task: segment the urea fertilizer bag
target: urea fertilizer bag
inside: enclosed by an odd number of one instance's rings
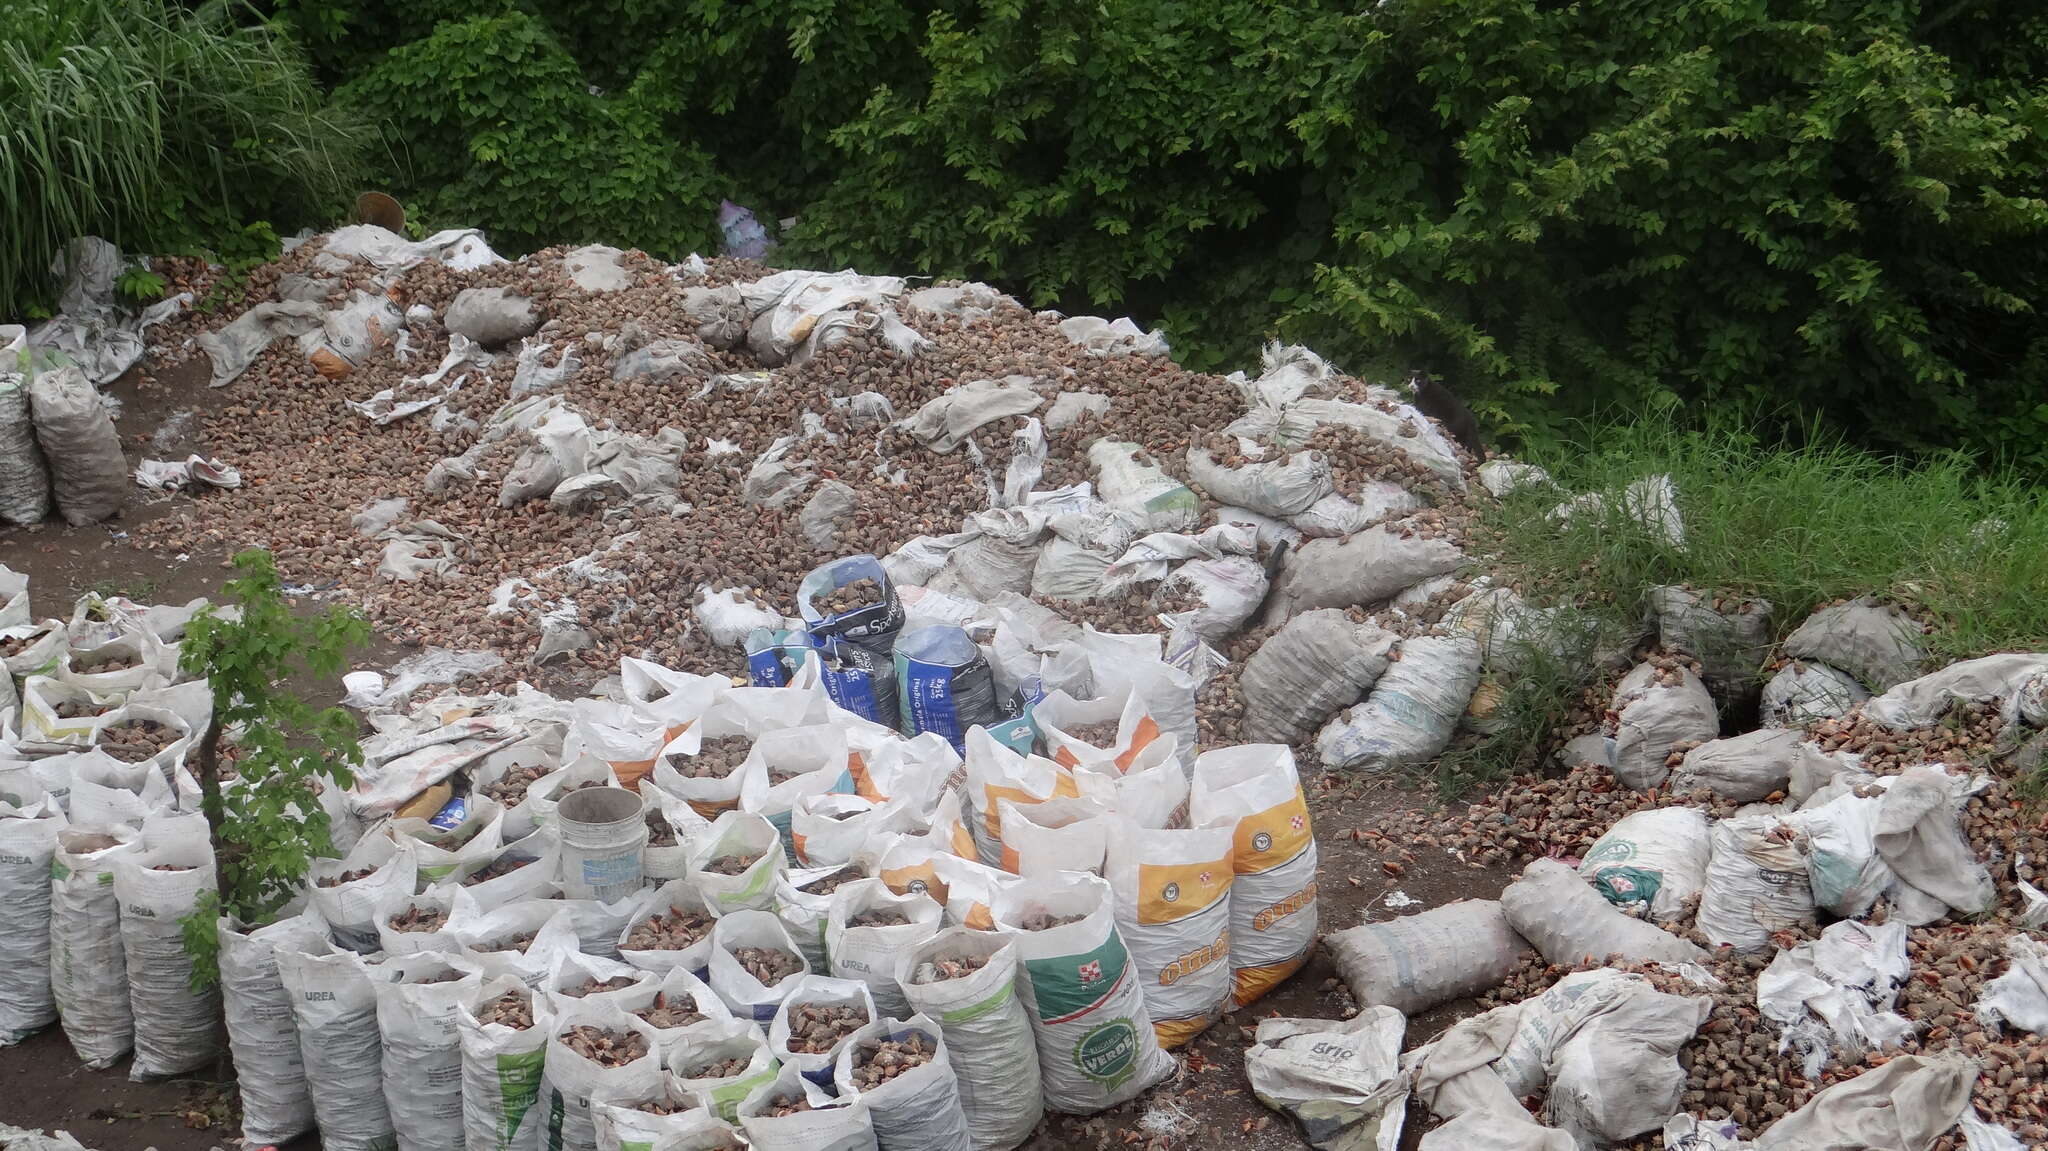
[[[882,1017],[905,1017],[911,1012],[895,975],[899,956],[936,932],[940,926],[943,911],[928,894],[895,895],[880,879],[866,879],[843,885],[833,894],[828,913],[826,948],[833,977],[864,982],[873,996],[876,1009]],[[869,912],[891,912],[906,917],[907,923],[890,926],[855,926],[852,921]]]
[[[1112,824],[1104,872],[1115,897],[1117,929],[1128,947],[1159,1044],[1167,1048],[1178,1047],[1208,1027],[1227,1006],[1232,993],[1231,948],[1232,856],[1235,825],[1227,819],[1209,826],[1174,830],[1148,829],[1121,818]]]
[[[57,852],[58,834],[69,826],[55,799],[43,798],[20,807],[0,801],[0,1047],[11,1046],[58,1019],[51,983],[52,865]]]
[[[830,965],[825,952],[825,934],[832,893],[808,892],[804,888],[844,872],[859,874],[861,869],[849,864],[788,871],[777,879],[775,913],[813,969],[819,971],[829,970]]]
[[[613,994],[609,1001],[636,1015],[651,1008],[659,998],[673,1009],[684,999],[689,1000],[699,1018],[673,1027],[662,1027],[649,1021],[661,1038],[656,1048],[665,1065],[684,1029],[703,1020],[731,1017],[729,1011],[708,984],[685,968],[677,967],[660,976]]]
[[[537,899],[485,912],[460,888],[454,899],[447,930],[457,936],[461,954],[477,965],[485,981],[501,975],[512,975],[531,988],[537,986],[552,968],[557,954],[578,949],[579,943],[571,911],[559,900]],[[528,933],[534,936],[521,951],[511,945]]]
[[[1172,1074],[1174,1061],[1160,1048],[1138,984],[1138,975],[1115,924],[1113,895],[1107,881],[1077,872],[1024,881],[996,894],[995,915],[999,925],[1014,932],[1023,971],[1017,987],[1033,1020],[1046,1107],[1062,1113],[1090,1114],[1132,1098]],[[1033,931],[1026,925],[1076,915],[1083,917],[1074,922]]]
[[[596,1151],[597,1141],[591,1110],[591,1096],[599,1090],[651,1094],[666,1082],[657,1048],[659,1037],[655,1030],[613,1003],[581,1005],[549,1019],[542,1080],[543,1148],[547,1151]],[[647,1041],[648,1053],[621,1066],[607,1067],[580,1054],[563,1039],[573,1028],[586,1025],[641,1035]]]
[[[857,1097],[867,1105],[878,1142],[886,1144],[892,1151],[970,1151],[974,1145],[968,1130],[948,1047],[936,1022],[921,1014],[901,1020],[879,1018],[858,1030],[840,1048],[834,1063],[834,1085],[841,1098]],[[870,1088],[860,1089],[855,1075],[866,1050],[882,1042],[905,1042],[914,1038],[933,1050],[929,1061]]]
[[[1666,924],[1683,917],[1688,902],[1702,891],[1712,848],[1708,817],[1700,810],[1680,807],[1648,810],[1628,815],[1609,828],[1586,853],[1577,871],[1609,902],[1623,907],[1646,903],[1653,918]]]
[[[314,911],[251,930],[242,930],[227,916],[217,919],[218,963],[224,1010],[242,1108],[242,1135],[248,1147],[277,1146],[314,1128],[314,1114],[290,998],[278,973],[277,949],[304,949],[326,938],[327,927]]]
[[[538,1103],[550,1022],[546,1007],[516,975],[489,976],[460,1006],[456,1018],[462,1070],[463,1146],[466,1151],[537,1151],[542,1125]],[[481,1023],[477,1011],[507,993],[523,994],[533,1001],[534,1026],[521,1029],[497,1022]]]
[[[795,1067],[807,1080],[829,1090],[833,1082],[833,1068],[837,1053],[851,1041],[851,1035],[840,1036],[826,1052],[809,1052],[792,1048],[792,1040],[801,1021],[792,1021],[792,1014],[809,1005],[854,1009],[858,1015],[870,1022],[878,1018],[878,1012],[867,985],[859,980],[834,978],[820,975],[791,977],[792,989],[768,1025],[767,1033],[769,1050],[787,1067]]]
[[[138,832],[126,826],[75,826],[60,832],[51,867],[50,976],[52,992],[66,1036],[82,1063],[97,1070],[112,1066],[133,1044],[133,1027],[123,943],[119,925],[119,904],[113,886],[113,867],[118,860],[140,849]],[[110,838],[113,846],[100,846]]]
[[[1318,849],[1292,751],[1283,744],[1254,744],[1206,752],[1195,760],[1189,800],[1189,820],[1198,827],[1225,821],[1234,827],[1230,955],[1235,1007],[1255,1001],[1304,966],[1316,943],[1318,924],[1317,889]]]
[[[680,967],[701,978],[708,969],[711,940],[709,929],[697,942],[678,950],[639,948],[630,946],[634,929],[655,916],[669,917],[681,914],[691,914],[715,920],[719,913],[691,880],[678,879],[641,893],[618,938],[618,953],[623,962],[639,970],[661,974]]]
[[[384,978],[374,985],[379,1033],[383,1043],[382,1080],[399,1151],[441,1151],[459,1146],[463,1141],[462,1054],[458,1024],[459,1010],[482,986],[482,975],[473,963],[457,955],[426,952],[387,961],[379,973]]]
[[[1007,934],[953,926],[899,955],[896,976],[913,1010],[936,1021],[948,1046],[957,1080],[960,1103],[974,1147],[1007,1150],[1028,1139],[1044,1113],[1037,1048],[1032,1022],[1017,994],[1019,967],[1016,946]],[[957,978],[945,979],[937,964],[949,960],[981,960],[982,966]]]
[[[979,862],[992,868],[1000,865],[1002,836],[999,802],[1006,799],[1018,805],[1037,803],[1054,798],[1079,796],[1080,792],[1072,771],[1044,757],[1021,754],[1002,745],[983,729],[973,729],[966,736],[966,761],[967,799],[974,816],[970,824]]]
[[[1110,806],[1089,798],[1057,798],[1042,803],[1019,806],[1006,799],[998,801],[1002,822],[1001,869],[1018,876],[1039,876],[1067,870],[1100,872],[1112,823]]]
[[[701,1105],[726,1122],[732,1121],[739,1103],[756,1088],[773,1080],[780,1066],[770,1048],[763,1028],[752,1021],[729,1016],[709,1019],[683,1028],[675,1039],[667,1060],[668,1070]],[[708,1069],[735,1059],[745,1060],[739,1073],[723,1076],[706,1074]]]
[[[585,1004],[616,1002],[619,996],[644,985],[651,985],[659,981],[657,974],[630,966],[625,963],[579,952],[571,952],[557,956],[555,964],[537,990],[545,996],[553,1012],[560,1014]],[[589,982],[605,983],[618,978],[631,980],[626,986],[611,991],[595,991],[582,995],[569,993]]]
[[[192,987],[193,960],[185,947],[181,919],[193,913],[202,897],[215,888],[214,858],[202,821],[196,828],[174,821],[186,833],[167,837],[163,843],[150,846],[154,823],[143,826],[144,851],[123,855],[114,862],[114,890],[120,906],[120,930],[125,954],[134,1029],[135,1054],[130,1079],[139,1082],[185,1073],[211,1062],[217,1053],[215,1022],[221,1012],[218,988],[195,992]]]
[[[392,1151],[397,1142],[383,1088],[381,1045],[371,973],[361,956],[318,939],[305,949],[278,950],[276,954],[282,982],[290,996],[323,1151]]]

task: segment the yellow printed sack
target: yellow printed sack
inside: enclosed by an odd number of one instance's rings
[[[1190,822],[1203,826],[1220,822],[1233,826],[1235,883],[1232,890],[1232,956],[1235,1006],[1250,1004],[1303,966],[1317,938],[1316,885],[1318,856],[1313,831],[1291,750],[1280,744],[1251,744],[1208,752],[1195,761],[1190,796]]]

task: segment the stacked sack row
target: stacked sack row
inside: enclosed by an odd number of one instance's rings
[[[1290,751],[1258,744],[1190,755],[1193,698],[1150,637],[1030,634],[1022,611],[1002,635],[1003,658],[1053,676],[1021,748],[978,725],[906,735],[838,704],[816,660],[796,665],[789,685],[764,688],[625,660],[612,699],[557,700],[535,692],[431,699],[405,715],[376,715],[356,785],[332,798],[340,858],[317,861],[288,917],[263,925],[220,921],[220,999],[168,991],[191,973],[175,929],[213,879],[193,789],[144,786],[126,807],[79,813],[78,751],[34,759],[6,778],[51,785],[0,813],[0,835],[32,825],[43,844],[7,873],[3,905],[57,943],[35,975],[56,990],[67,1038],[96,1065],[166,1045],[154,1015],[207,1020],[224,1003],[250,1140],[273,1145],[316,1126],[329,1148],[701,1147],[740,1137],[755,1146],[1012,1147],[1029,1137],[1044,1110],[1085,1114],[1128,1100],[1172,1073],[1165,1052],[1300,968],[1316,938],[1315,841]],[[212,1057],[210,1031],[176,1031],[178,1059],[137,1059],[137,1074],[167,1074]],[[179,900],[130,904],[124,871],[183,883]],[[161,778],[188,779],[175,752]],[[113,895],[85,907],[108,873]]]
[[[1824,745],[1803,729],[1777,728],[1704,742],[1672,736],[1678,718],[1715,715],[1706,682],[1687,665],[1659,657],[1624,677],[1610,712],[1620,733],[1606,737],[1618,777],[1677,796],[1711,792],[1715,812],[1681,804],[1640,810],[1615,822],[1575,863],[1540,857],[1495,900],[1464,900],[1405,918],[1351,928],[1327,939],[1338,968],[1360,1003],[1409,1015],[1494,989],[1511,978],[1531,951],[1566,969],[1599,961],[1662,967],[1689,991],[1611,967],[1569,975],[1543,995],[1471,1018],[1405,1058],[1408,1082],[1444,1124],[1423,1139],[1425,1149],[1509,1133],[1535,1147],[1562,1130],[1579,1147],[1627,1140],[1662,1129],[1680,1112],[1688,1075],[1677,1056],[1706,1021],[1719,980],[1705,965],[1725,957],[1773,957],[1757,981],[1755,1009],[1779,1031],[1779,1050],[1797,1053],[1811,1082],[1832,1058],[1893,1046],[1916,1030],[1892,1009],[1909,976],[1908,930],[1947,918],[1976,919],[2000,906],[2000,892],[1961,827],[1966,805],[1993,782],[1982,772],[1940,763],[1895,765],[1884,774],[1866,769],[1865,756]],[[1933,727],[1960,705],[1993,708],[2004,724],[1998,747],[2038,744],[2048,723],[2048,653],[1985,656],[1900,682],[1855,707],[1859,717],[1901,734]],[[2028,988],[2041,968],[2032,941],[2014,934],[2012,987],[1988,986],[1978,1017],[2048,1027],[2048,1000]],[[2048,926],[2048,895],[2016,877],[2020,929]],[[1535,1120],[1516,1100],[1541,1093],[1547,1102]],[[1787,1122],[1786,1132],[1828,1120],[1826,1111]],[[1955,1106],[1968,1107],[1968,1077]],[[1936,1133],[1958,1121],[1945,1111]]]
[[[37,525],[49,515],[53,502],[67,522],[75,526],[104,520],[119,511],[126,491],[127,467],[112,417],[92,382],[69,357],[50,348],[29,348],[26,331],[19,325],[0,325],[0,521],[21,525]]]

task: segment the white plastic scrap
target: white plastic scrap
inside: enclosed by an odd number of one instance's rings
[[[2008,938],[2006,950],[2010,965],[2006,973],[1985,985],[1976,1012],[1979,1019],[1994,1028],[2006,1023],[2024,1030],[2048,1035],[2048,946],[2024,934],[2015,934]]]
[[[420,688],[438,684],[453,684],[468,676],[489,672],[503,665],[504,659],[494,652],[478,651],[462,652],[439,647],[430,647],[395,664],[383,675],[373,672],[352,672],[343,677],[344,686],[349,690],[343,704],[362,710],[394,711],[401,709]]]
[[[1076,316],[1060,321],[1058,328],[1062,335],[1094,356],[1135,355],[1154,358],[1166,356],[1170,349],[1163,332],[1142,330],[1131,317],[1123,317],[1113,321],[1093,316]]]
[[[237,488],[242,484],[239,471],[220,461],[195,454],[180,462],[145,459],[136,468],[134,474],[137,485],[146,489],[164,491],[201,486],[224,488]]]
[[[1846,919],[1827,927],[1819,938],[1780,952],[1757,982],[1758,1005],[1765,1017],[1783,1027],[1779,1051],[1796,1050],[1801,1054],[1805,1076],[1816,1080],[1837,1045],[1851,1063],[1868,1051],[1895,1045],[1914,1033],[1913,1023],[1890,1010],[1911,971],[1906,952],[1906,924],[1895,921],[1873,926]]]

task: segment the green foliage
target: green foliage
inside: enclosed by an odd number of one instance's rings
[[[125,301],[138,305],[154,302],[161,299],[168,283],[144,264],[136,264],[125,269],[116,280],[115,286],[116,294]]]
[[[260,923],[275,913],[301,885],[313,858],[332,850],[328,818],[318,799],[321,787],[349,787],[361,758],[355,719],[343,708],[314,709],[287,686],[298,676],[333,677],[345,669],[348,650],[368,640],[369,626],[359,615],[337,607],[307,619],[294,615],[285,599],[273,558],[267,551],[250,550],[233,558],[241,576],[224,589],[238,615],[205,609],[187,625],[181,668],[189,675],[207,677],[214,695],[214,722],[193,756],[202,789],[202,805],[213,833],[220,894],[183,921],[187,948],[194,958],[195,983],[217,979],[215,918],[223,914],[246,923]],[[223,789],[219,781],[220,741],[227,730],[235,733],[237,786]]]
[[[1318,292],[1296,319],[1351,331],[1363,348],[1402,344],[1492,394],[1486,412],[1508,428],[1554,435],[1560,419],[1604,403],[1791,405],[1825,411],[1860,441],[1918,452],[1958,442],[2006,450],[2035,465],[2048,462],[2048,408],[2039,407],[2047,336],[2036,313],[2048,211],[2037,184],[2047,152],[2048,90],[1996,68],[1982,77],[1919,40],[1917,5],[1834,0],[1556,6],[1529,0],[1411,0],[1402,6],[1395,51],[1415,65],[1429,114],[1379,116],[1378,135],[1339,150],[1338,250],[1317,272]],[[1378,87],[1351,96],[1391,113],[1400,98]],[[1429,179],[1378,181],[1371,174],[1418,163]],[[2036,78],[2048,39],[2011,61]]]
[[[1793,430],[1817,412],[1856,442],[1917,455],[1959,445],[1985,461],[2048,466],[2048,330],[2038,313],[2047,270],[2048,10],[1956,0],[1613,0],[1399,0],[1364,6],[1324,0],[1115,0],[1088,6],[1015,0],[281,0],[278,12],[359,108],[391,123],[389,180],[430,224],[478,224],[509,247],[602,239],[671,256],[712,245],[719,198],[750,204],[764,220],[796,215],[781,260],[988,279],[1036,304],[1127,312],[1164,325],[1186,364],[1240,367],[1264,338],[1303,339],[1358,372],[1434,371],[1467,399],[1500,439],[1556,445],[1571,422],[1617,406],[1699,426],[1708,407],[1738,405]]]
[[[352,189],[365,135],[352,120],[328,110],[291,39],[259,21],[244,4],[215,0],[189,8],[169,0],[11,0],[5,6],[6,37],[0,43],[0,314],[14,314],[46,301],[51,260],[73,237],[95,232],[131,249],[167,250],[256,217],[296,223],[330,217]]]
[[[1849,447],[1817,432],[1801,447],[1769,442],[1740,430],[1685,431],[1660,418],[1569,427],[1567,445],[1538,456],[1566,492],[1617,492],[1644,475],[1670,475],[1684,523],[1685,547],[1673,548],[1630,518],[1621,499],[1609,498],[1606,514],[1577,514],[1562,524],[1549,514],[1565,496],[1555,487],[1518,490],[1484,512],[1477,546],[1500,557],[1504,577],[1536,604],[1571,603],[1582,613],[1571,626],[1626,645],[1639,636],[1651,588],[1675,583],[1760,597],[1773,604],[1773,640],[1784,637],[1820,605],[1867,593],[1916,608],[1931,625],[1925,642],[1936,660],[1945,662],[1999,651],[2048,649],[2048,513],[2029,478],[2010,471],[1984,472],[1954,453],[1915,465]],[[1499,713],[1501,732],[1452,751],[1433,769],[1447,792],[1537,764],[1548,736],[1585,686],[1585,660],[1550,661],[1533,636],[1523,672],[1507,682]]]
[[[671,257],[712,246],[720,186],[707,156],[667,133],[659,117],[659,93],[651,82],[608,94],[592,92],[577,64],[536,17],[517,11],[441,23],[429,36],[386,53],[340,90],[339,98],[385,120],[394,154],[402,155],[411,190],[408,207],[426,223],[482,223],[497,242],[527,248],[564,238],[622,243]]]

